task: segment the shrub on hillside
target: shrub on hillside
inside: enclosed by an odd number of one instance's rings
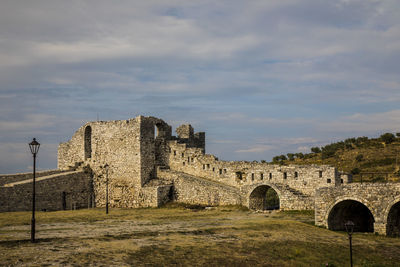
[[[356,161],[359,162],[363,160],[363,156],[364,155],[360,154],[356,156]]]
[[[311,150],[311,152],[316,153],[320,153],[321,151],[322,150],[318,147],[312,147]]]
[[[296,156],[292,153],[287,153],[287,158],[291,161],[293,161],[294,160],[294,156]]]
[[[351,174],[355,175],[360,173],[360,169],[358,168],[354,168],[351,170]]]
[[[287,159],[285,155],[281,155],[273,157],[273,163],[282,163],[282,161],[287,160]]]
[[[386,143],[384,144],[389,144],[393,142],[395,139],[395,138],[394,134],[390,133],[384,133],[386,134],[382,134],[380,137],[380,139],[384,142]]]
[[[399,139],[400,137],[400,132],[396,133],[396,135]]]

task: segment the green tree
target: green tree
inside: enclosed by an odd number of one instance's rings
[[[320,153],[321,151],[322,150],[318,147],[312,147],[311,150],[311,152],[316,153]]]
[[[275,163],[279,163],[280,161],[280,156],[277,156],[273,157],[273,158],[272,162]]]
[[[294,156],[296,156],[292,153],[287,153],[287,158],[291,161],[293,161],[294,160]]]
[[[390,133],[384,133],[386,134],[382,134],[380,137],[380,139],[384,142],[386,143],[384,144],[389,144],[393,142],[395,139],[395,138],[394,134]]]

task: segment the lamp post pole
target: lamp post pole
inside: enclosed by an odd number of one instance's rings
[[[36,195],[35,190],[36,162],[36,156],[38,152],[40,145],[36,140],[34,137],[33,140],[29,145],[30,149],[33,156],[33,181],[32,186],[33,184],[32,195],[32,210],[31,229],[31,242],[34,243],[35,241],[35,193]]]
[[[345,227],[349,237],[350,253],[350,266],[353,267],[352,252],[352,235],[354,228],[354,223],[351,221],[349,221],[345,223]]]
[[[108,175],[109,165],[107,164],[104,166],[106,170],[106,213],[107,215],[109,211],[108,206],[109,206],[108,199]]]

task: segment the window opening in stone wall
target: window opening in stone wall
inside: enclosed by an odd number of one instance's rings
[[[184,157],[184,153],[181,154],[182,158]]]
[[[90,126],[88,126],[85,128],[84,139],[84,144],[85,160],[89,158],[91,158],[92,149],[91,142],[91,138],[92,130]]]
[[[215,172],[215,168],[213,166],[212,171]]]
[[[319,177],[322,178],[322,171],[319,171]]]
[[[284,172],[283,175],[283,179],[287,179],[287,172]]]
[[[191,161],[192,162],[194,162],[194,158],[192,156]]]
[[[207,169],[210,169],[210,164],[207,164]]]
[[[185,166],[185,162],[182,162],[183,166]]]
[[[243,178],[243,173],[239,171],[237,172],[236,173],[236,178],[240,180],[244,179]]]
[[[295,178],[298,178],[298,172],[295,172],[294,175]]]
[[[228,170],[224,169],[224,173],[227,173],[227,171]]]
[[[269,173],[269,179],[272,179],[272,173]]]
[[[188,164],[190,161],[190,157],[187,158]]]
[[[341,184],[343,184],[343,179],[341,179]]]
[[[327,183],[331,183],[331,179],[327,179]]]
[[[252,173],[251,176],[252,181],[254,181],[254,173]]]
[[[159,133],[158,130],[157,126],[155,124],[154,129],[154,139],[156,139],[157,138]]]
[[[205,170],[205,164],[203,164],[203,170]]]
[[[260,173],[260,179],[263,180],[263,173]]]
[[[222,172],[222,169],[219,169],[219,173],[221,176]]]
[[[174,150],[174,156],[176,156],[176,150]]]

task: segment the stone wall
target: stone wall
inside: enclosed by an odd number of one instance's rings
[[[169,167],[173,170],[190,174],[196,176],[226,184],[231,186],[238,187],[247,186],[265,182],[276,184],[284,184],[300,192],[305,195],[314,196],[316,188],[323,187],[331,187],[340,186],[342,182],[340,175],[334,167],[323,165],[305,165],[307,166],[296,165],[282,166],[274,164],[238,161],[221,161],[213,155],[204,154],[201,149],[189,147],[185,144],[174,141],[168,143],[171,150],[169,161]]]
[[[110,180],[114,177],[122,182],[128,183],[141,184],[140,154],[140,122],[141,116],[134,119],[123,121],[112,121],[108,122],[100,121],[87,123],[78,130],[68,142],[59,145],[58,156],[58,168],[65,169],[76,167],[76,165],[89,165],[96,174],[106,163],[110,166]],[[91,127],[89,154],[85,156],[85,151],[89,149],[85,145],[85,131]]]
[[[390,210],[396,203],[400,202],[400,184],[392,183],[353,183],[341,187],[321,188],[317,189],[315,199],[315,224],[329,228],[329,217],[333,208],[344,201],[350,201],[355,204],[360,203],[364,205],[371,212],[374,221],[373,226],[374,232],[382,234],[386,234],[386,227]],[[343,224],[346,219],[346,215],[343,211]]]
[[[93,203],[92,176],[90,172],[80,171],[64,172],[47,176],[38,177],[36,181],[36,210],[48,210],[46,211],[80,208],[85,208],[92,207]],[[0,212],[11,211],[24,211],[32,209],[32,177],[27,180],[7,183],[0,187]]]
[[[0,174],[0,186],[1,186],[7,183],[11,183],[31,179],[33,178],[33,173],[31,172],[30,173],[26,173],[6,174]],[[52,175],[53,174],[61,173],[64,171],[58,170],[47,170],[43,171],[37,171],[36,174],[36,178],[44,176]]]
[[[104,205],[106,182],[108,178],[110,205],[117,207],[130,207],[153,206],[158,197],[148,197],[157,194],[144,186],[157,177],[156,166],[168,166],[170,149],[167,143],[171,140],[181,143],[185,143],[191,147],[197,147],[204,151],[205,133],[195,133],[190,125],[184,125],[178,128],[177,132],[180,137],[171,136],[171,127],[159,118],[139,116],[133,119],[120,121],[99,121],[87,123],[79,129],[68,142],[59,145],[58,156],[58,167],[65,170],[82,166],[89,166],[94,173],[93,181],[96,205],[100,206]],[[107,164],[109,166],[108,171],[103,167]]]
[[[230,186],[207,180],[183,173],[167,170],[158,169],[158,178],[169,181],[173,184],[173,200],[179,202],[212,206],[221,205],[241,205],[243,201],[242,200],[240,190]]]

